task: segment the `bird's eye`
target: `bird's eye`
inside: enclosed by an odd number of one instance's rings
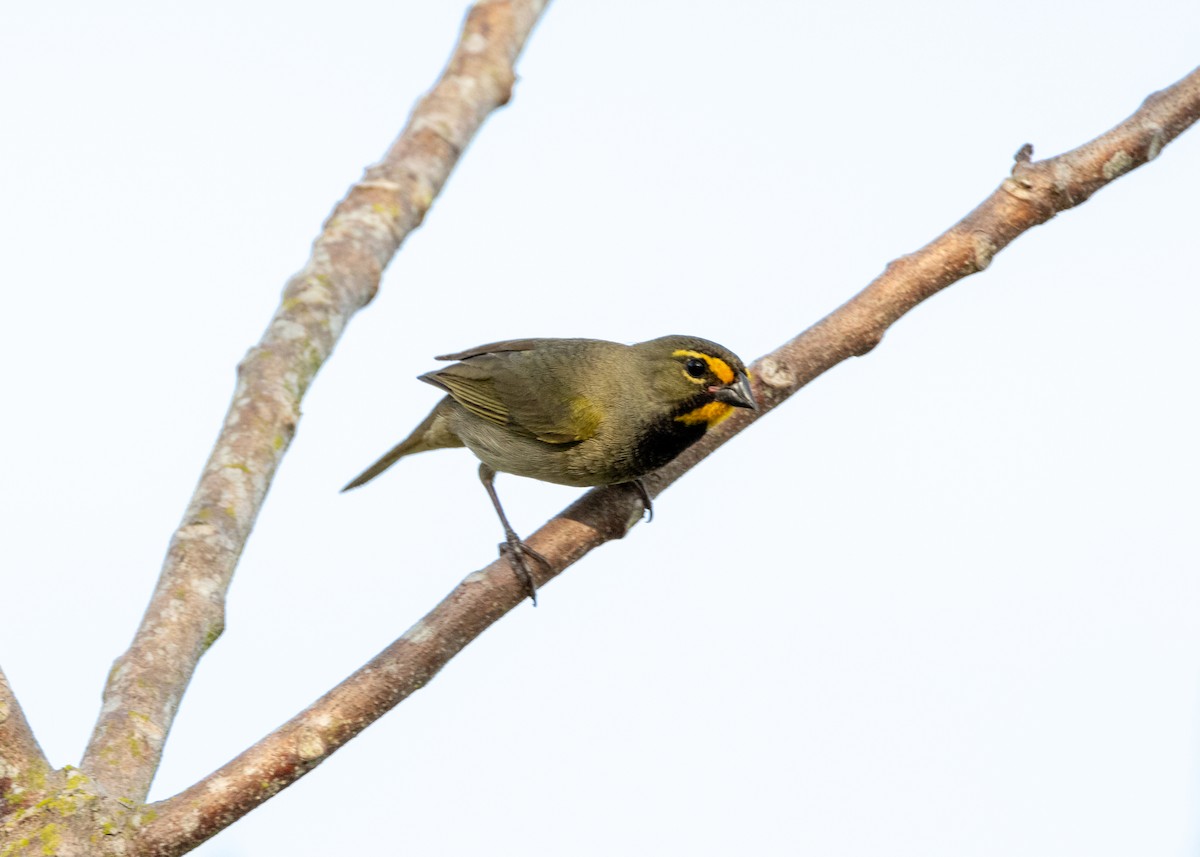
[[[702,378],[707,372],[707,364],[701,359],[692,357],[688,359],[685,364],[685,370],[687,374],[694,378]]]

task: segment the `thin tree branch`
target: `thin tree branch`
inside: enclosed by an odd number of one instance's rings
[[[30,799],[39,794],[39,790],[45,783],[50,767],[2,670],[0,670],[0,822],[11,812],[27,803],[24,795],[28,794]]]
[[[105,690],[103,707],[81,766],[113,796],[141,800],[147,793],[181,697],[203,652],[223,631],[225,595],[237,562],[280,461],[293,437],[304,393],[350,317],[374,296],[383,270],[406,236],[418,226],[461,154],[489,114],[509,100],[514,79],[514,63],[548,0],[479,0],[469,12],[455,50],[439,81],[415,108],[406,126],[381,162],[371,167],[336,207],[313,246],[310,261],[287,283],[281,304],[258,345],[251,349],[238,368],[238,382],[224,426],[167,554],[158,584],[131,647],[116,661]]]
[[[895,261],[858,295],[788,343],[752,364],[756,393],[763,408],[755,415],[743,410],[646,482],[656,495],[718,447],[816,377],[851,356],[866,354],[879,343],[886,329],[916,305],[957,280],[986,268],[993,256],[1023,232],[1080,203],[1110,181],[1148,161],[1200,116],[1200,73],[1199,69],[1171,87],[1148,98],[1133,116],[1095,140],[1058,157],[1032,163],[1028,145],[1019,152],[1012,173],[988,199],[940,237],[913,254]],[[139,854],[168,857],[186,852],[308,772],[377,718],[432,679],[448,661],[500,617],[524,600],[525,591],[505,559],[469,576],[416,625],[358,671],[297,716],[196,785],[152,807],[157,817],[143,828],[136,847]],[[622,535],[640,519],[641,508],[634,491],[618,487],[592,490],[527,540],[553,567],[548,571],[534,565],[541,585],[597,546]]]

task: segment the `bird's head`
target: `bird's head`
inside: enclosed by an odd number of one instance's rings
[[[669,407],[672,419],[686,425],[703,425],[709,429],[727,418],[735,408],[757,409],[748,374],[740,358],[721,345],[698,337],[671,335],[633,346],[641,353],[649,374],[649,380],[657,399]]]

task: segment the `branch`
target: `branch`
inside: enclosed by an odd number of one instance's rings
[[[508,102],[514,81],[513,64],[548,0],[479,0],[468,14],[457,45],[440,79],[414,110],[407,125],[380,163],[371,167],[335,209],[314,244],[308,264],[286,284],[281,305],[258,345],[251,349],[238,367],[238,382],[225,423],[182,522],[171,542],[154,595],[129,650],[116,660],[104,693],[104,705],[80,766],[113,796],[142,800],[147,792],[180,700],[203,653],[223,630],[225,595],[238,560],[276,470],[293,437],[303,395],[351,316],[375,296],[382,272],[406,236],[418,226],[460,156],[489,113]]]
[[[914,306],[957,280],[986,268],[993,256],[1025,231],[1082,202],[1108,182],[1155,157],[1163,147],[1200,117],[1200,68],[1170,88],[1148,98],[1132,117],[1097,139],[1056,158],[1032,163],[1029,145],[1018,153],[1013,172],[992,195],[951,229],[915,253],[894,262],[857,296],[785,345],[752,364],[760,410],[757,414],[741,411],[646,482],[651,494],[658,494],[711,452],[813,379],[849,357],[865,354],[881,341],[884,331]],[[138,854],[168,857],[186,852],[307,773],[377,718],[430,681],[448,661],[500,617],[523,601],[526,592],[503,558],[470,575],[433,610],[375,658],[303,712],[193,787],[152,807],[158,815],[142,829],[137,848]],[[619,538],[640,519],[641,507],[634,491],[619,487],[592,490],[529,538],[530,545],[549,560],[553,569],[534,568],[540,586],[604,541]]]
[[[26,802],[21,793],[37,794],[45,780],[50,767],[2,670],[0,670],[0,821],[11,811]]]
[[[1016,154],[1012,172],[989,197],[946,232],[912,254],[895,260],[859,294],[779,349],[759,359],[753,366],[759,413],[738,412],[683,455],[645,481],[653,497],[707,455],[818,376],[849,357],[867,354],[881,341],[887,329],[918,304],[962,278],[984,270],[998,252],[1028,230],[1083,202],[1110,182],[1157,157],[1165,146],[1200,119],[1200,71],[1199,67],[1176,83],[1147,97],[1137,111],[1109,131],[1069,152],[1041,161],[1031,161],[1033,146],[1026,143]]]

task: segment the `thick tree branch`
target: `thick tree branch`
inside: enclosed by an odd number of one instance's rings
[[[222,632],[225,594],[241,552],[278,465],[293,436],[304,392],[332,349],[348,319],[374,296],[383,270],[409,232],[416,228],[462,153],[487,116],[509,99],[514,80],[514,63],[548,0],[479,0],[469,12],[455,51],[437,84],[416,106],[405,128],[381,162],[371,167],[334,211],[314,245],[308,265],[287,283],[281,305],[262,338],[238,366],[238,382],[226,421],[191,502],[169,548],[157,587],[131,647],[116,661],[105,690],[103,708],[81,766],[113,796],[141,800],[147,792],[181,698],[201,655]]]
[[[646,481],[655,495],[751,423],[819,375],[849,357],[865,354],[878,344],[888,327],[919,303],[959,279],[984,269],[994,255],[1023,232],[1084,201],[1103,185],[1149,160],[1200,116],[1200,68],[1170,88],[1150,97],[1133,116],[1097,139],[1061,156],[1038,162],[1030,162],[1031,147],[1022,147],[1012,173],[990,197],[951,229],[915,253],[894,262],[859,294],[802,334],[752,365],[761,410],[755,416],[742,410],[681,457]],[[152,807],[157,815],[141,831],[137,853],[162,857],[184,853],[307,773],[371,722],[425,684],[461,649],[525,597],[524,591],[505,559],[467,577],[447,598],[383,652],[303,712],[195,786]],[[641,508],[633,490],[610,488],[591,491],[529,538],[529,543],[554,566],[550,572],[535,566],[540,586],[603,542],[620,537],[639,520]]]
[[[0,822],[11,812],[27,803],[25,796],[34,799],[45,784],[50,767],[2,670],[0,670]]]

